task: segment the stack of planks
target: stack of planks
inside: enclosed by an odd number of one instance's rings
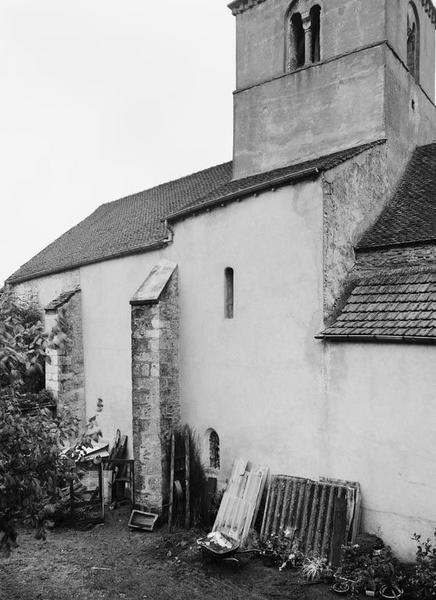
[[[360,487],[358,483],[327,479],[318,481],[275,474],[270,481],[261,531],[261,539],[266,540],[272,537],[284,535],[293,540],[293,547],[306,555],[313,554],[327,559],[333,566],[339,562],[341,545],[355,540],[359,528],[361,503],[360,496]]]
[[[239,542],[240,546],[244,546],[250,531],[256,520],[264,488],[268,474],[268,467],[261,467],[249,469],[247,461],[243,459],[237,459],[234,464],[231,476],[220,506],[212,531],[218,531],[227,535]]]

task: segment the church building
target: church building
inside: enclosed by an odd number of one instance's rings
[[[362,492],[363,530],[380,535],[403,559],[413,556],[412,533],[431,534],[436,524],[436,195],[435,8],[431,0],[234,0],[229,6],[236,20],[237,46],[233,160],[104,205],[21,267],[7,282],[22,297],[34,299],[44,312],[46,331],[50,331],[61,313],[69,326],[69,346],[52,352],[45,379],[60,407],[67,406],[84,422],[94,413],[97,398],[103,398],[104,409],[99,418],[105,439],[112,440],[117,429],[128,436],[130,457],[135,458],[137,503],[159,511],[168,489],[164,450],[173,426],[188,422],[200,436],[206,467],[223,485],[237,456],[270,467],[271,472],[312,478],[327,477],[360,482]]]

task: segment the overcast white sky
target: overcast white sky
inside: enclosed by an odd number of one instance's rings
[[[21,265],[58,236],[85,217],[100,204],[227,160],[232,158],[232,92],[234,88],[234,18],[222,0],[0,0],[0,78],[2,85],[0,104],[0,220],[0,283]]]
[[[0,101],[0,283],[28,259],[103,203],[230,159],[232,155],[232,99],[235,65],[234,19],[226,6],[227,0],[0,0],[0,79],[2,86]]]

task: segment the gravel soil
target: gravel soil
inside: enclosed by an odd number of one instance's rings
[[[184,531],[168,534],[164,527],[152,533],[128,530],[128,513],[121,509],[107,514],[105,523],[86,531],[58,527],[49,533],[46,541],[35,540],[33,530],[19,530],[19,547],[7,558],[0,558],[0,600],[110,600],[117,599],[140,600],[247,600],[284,599],[305,600],[333,600],[327,587],[320,585],[306,586],[297,572],[291,570],[283,572],[263,566],[261,560],[244,556],[239,565],[220,563],[203,558],[194,543],[200,532]]]

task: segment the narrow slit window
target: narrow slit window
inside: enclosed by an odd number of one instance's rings
[[[311,27],[311,62],[314,63],[319,62],[321,58],[320,55],[320,23],[321,9],[319,5],[315,5],[310,9]]]
[[[296,68],[304,67],[305,61],[305,34],[304,30],[302,17],[300,13],[294,13],[291,19],[291,30],[293,43],[294,57],[294,63]]]
[[[225,269],[225,318],[230,319],[234,318],[234,270],[229,267]]]

